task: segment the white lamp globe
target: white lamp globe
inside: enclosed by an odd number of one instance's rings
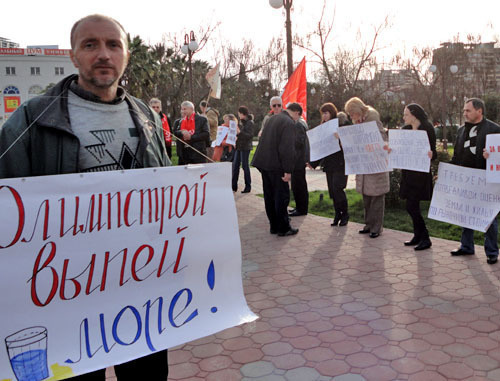
[[[283,0],[269,0],[269,2],[270,6],[276,9],[278,9],[282,7],[283,5]]]
[[[429,71],[433,73],[436,73],[437,71],[437,67],[436,65],[432,65],[429,67]]]
[[[191,50],[193,52],[197,50],[199,46],[196,40],[191,40],[189,43],[189,50]]]
[[[186,55],[189,53],[189,48],[187,44],[184,44],[181,48],[181,52]]]
[[[458,66],[456,65],[451,65],[449,68],[450,72],[453,74],[457,73],[458,71]]]

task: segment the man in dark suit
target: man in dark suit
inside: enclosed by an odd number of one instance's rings
[[[451,164],[472,168],[482,169],[486,169],[486,160],[483,156],[483,151],[485,147],[486,135],[496,133],[500,133],[500,126],[484,117],[485,109],[484,103],[481,99],[475,98],[470,98],[465,102],[463,112],[465,122],[464,126],[459,128],[454,148],[454,153]],[[495,218],[485,234],[485,241],[484,246],[488,264],[493,264],[497,262],[499,251],[497,239],[498,233],[497,219]],[[474,255],[474,230],[463,227],[461,239],[461,244],[458,249],[451,251],[452,256]]]
[[[184,101],[181,105],[181,110],[182,118],[175,121],[173,132],[179,141],[176,142],[177,154],[179,158],[179,165],[203,163],[207,163],[207,148],[210,144],[210,132],[207,119],[203,116],[196,114],[193,103],[189,101]]]
[[[297,103],[290,103],[286,110],[270,118],[263,132],[253,158],[252,165],[260,170],[262,178],[266,213],[270,223],[270,233],[285,236],[297,234],[298,230],[290,226],[287,208],[290,197],[289,183],[295,164],[295,139],[296,129],[295,125],[302,113],[302,107]]]

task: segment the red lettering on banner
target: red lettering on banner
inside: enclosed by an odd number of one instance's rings
[[[65,259],[63,265],[63,270],[61,278],[61,282],[60,286],[59,295],[61,300],[70,300],[75,298],[80,294],[81,288],[81,284],[74,278],[70,278],[69,281],[73,282],[74,288],[74,293],[72,297],[67,298],[65,295],[67,271],[69,262],[69,259]],[[77,277],[81,275],[80,273]]]
[[[182,218],[186,211],[189,205],[189,199],[190,199],[189,195],[189,191],[186,185],[184,183],[180,188],[177,194],[176,200],[175,211],[176,215],[178,218]],[[179,214],[179,200],[181,196],[181,191],[184,190],[185,192],[185,204],[181,214]]]
[[[137,272],[141,270],[147,266],[151,261],[153,258],[154,253],[154,249],[151,246],[144,244],[137,249],[133,257],[132,262],[132,268],[131,270],[133,279],[138,282],[142,281],[149,277],[151,274],[145,278],[142,279],[138,277]],[[149,252],[146,263],[141,267],[137,270],[137,260],[139,256],[144,249],[147,249]]]
[[[4,188],[8,189],[11,193],[14,199],[16,205],[18,217],[18,226],[15,235],[10,243],[6,246],[0,246],[0,249],[11,247],[17,243],[23,231],[25,222],[25,212],[23,202],[21,197],[19,193],[13,188],[9,186],[0,186],[0,190]]]
[[[129,191],[126,197],[124,208],[124,222],[127,227],[129,227],[133,225],[136,221],[135,219],[131,224],[129,221],[130,203],[133,192],[135,192],[135,190],[130,190],[132,191]]]
[[[490,146],[489,149],[490,152],[495,152],[495,146]]]
[[[32,278],[30,279],[31,283],[31,296],[33,303],[37,306],[42,307],[48,305],[56,294],[58,286],[58,276],[57,272],[53,267],[49,265],[55,257],[56,251],[56,246],[54,242],[49,242],[43,246],[39,252],[34,265]],[[38,274],[46,268],[49,268],[52,272],[52,285],[51,290],[45,302],[42,302],[38,296],[36,284]],[[48,257],[40,269],[40,264],[42,256],[47,246],[50,246],[50,252]]]

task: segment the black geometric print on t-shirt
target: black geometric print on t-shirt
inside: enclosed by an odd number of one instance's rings
[[[109,143],[113,142],[115,133],[117,133],[112,129],[108,129],[104,130],[94,130],[88,131],[103,144]]]
[[[100,163],[101,163],[106,154],[104,147],[105,147],[105,144],[93,144],[95,145],[90,145],[83,147]]]
[[[114,129],[107,129],[105,130],[96,130],[88,131],[101,143],[85,146],[84,148],[102,165],[98,165],[82,169],[85,172],[96,172],[113,170],[130,169],[141,167],[141,165],[136,156],[139,147],[138,145],[135,154],[130,147],[123,141],[121,149],[118,159],[106,148],[106,143],[114,143],[116,133]]]

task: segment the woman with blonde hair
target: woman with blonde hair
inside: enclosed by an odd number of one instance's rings
[[[379,236],[383,229],[383,223],[385,203],[385,194],[390,191],[389,172],[383,172],[383,173],[356,175],[356,190],[363,195],[365,227],[358,232],[361,234],[369,234],[370,238],[375,238]],[[345,105],[345,110],[352,120],[354,124],[358,124],[372,121],[376,122],[383,140],[387,142],[387,135],[383,128],[379,114],[373,107],[366,105],[359,97],[353,97]]]

